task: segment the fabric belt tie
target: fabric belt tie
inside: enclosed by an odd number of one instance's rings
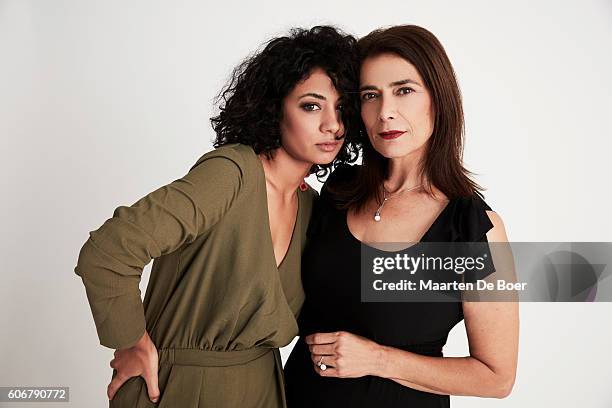
[[[199,366],[206,367],[225,367],[245,364],[261,357],[273,351],[274,348],[255,347],[250,349],[235,351],[222,351],[191,349],[179,349],[171,348],[158,350],[159,364],[165,363],[181,365]]]

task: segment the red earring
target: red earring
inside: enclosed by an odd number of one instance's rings
[[[308,188],[308,186],[306,182],[304,180],[300,185],[299,187],[302,192],[306,191]]]

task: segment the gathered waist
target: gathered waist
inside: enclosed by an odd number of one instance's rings
[[[168,348],[158,350],[159,362],[161,364],[166,363],[170,364],[209,367],[225,367],[245,364],[260,358],[276,349],[272,348],[259,347],[255,347],[250,349],[233,351],[218,351],[212,350],[190,349]]]

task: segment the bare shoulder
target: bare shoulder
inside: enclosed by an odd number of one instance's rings
[[[501,217],[497,212],[488,210],[486,212],[488,217],[493,225],[493,227],[487,234],[487,240],[490,242],[508,242],[507,236],[506,229],[503,221]]]

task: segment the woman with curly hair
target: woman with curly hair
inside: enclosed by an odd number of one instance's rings
[[[297,334],[296,318],[304,299],[300,276],[300,260],[315,192],[303,182],[310,173],[325,175],[333,165],[356,160],[356,149],[351,139],[358,122],[350,119],[358,112],[348,94],[357,88],[357,61],[353,38],[325,25],[308,30],[294,29],[290,35],[270,40],[263,49],[236,68],[227,87],[220,95],[220,113],[210,120],[217,135],[214,145],[216,149],[200,157],[185,176],[146,195],[131,206],[118,206],[112,217],[91,234],[81,251],[75,271],[83,280],[101,344],[117,350],[110,366],[115,369],[107,391],[111,407],[144,407],[156,402],[161,407],[285,407],[282,365],[278,348],[287,345]],[[144,300],[140,298],[139,283],[142,269],[155,258]]]

